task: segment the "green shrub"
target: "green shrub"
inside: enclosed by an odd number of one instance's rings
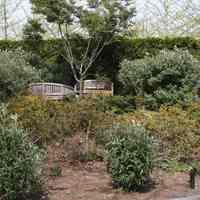
[[[99,97],[97,98],[97,102],[99,109],[100,109],[105,112],[107,111],[111,112],[115,114],[123,114],[125,113],[134,111],[136,109],[135,100],[133,96],[107,96],[103,97]]]
[[[121,68],[119,76],[120,81],[123,83],[124,87],[127,91],[129,93],[144,97],[144,102],[147,108],[152,109],[158,109],[160,105],[165,104],[172,105],[178,102],[186,102],[192,100],[192,94],[195,88],[199,86],[200,74],[200,62],[193,57],[188,51],[175,49],[174,51],[164,50],[157,55],[153,57],[147,57],[143,59],[139,60],[132,61],[124,60],[121,64]]]
[[[112,135],[112,140],[106,145],[107,153],[108,169],[111,174],[114,184],[118,187],[122,187],[125,191],[137,190],[143,187],[149,177],[154,165],[153,150],[153,140],[149,137],[147,132],[144,128],[140,126],[128,125],[119,125],[114,127],[108,131],[108,135]]]
[[[38,195],[41,190],[41,183],[40,179],[41,171],[40,169],[41,153],[36,145],[31,142],[30,141],[26,132],[22,129],[18,127],[16,120],[16,116],[12,115],[8,115],[6,107],[1,107],[0,110],[0,199],[11,200],[22,199],[26,199]]]
[[[50,168],[50,176],[58,177],[62,176],[62,168],[58,165],[55,166]]]
[[[0,85],[1,89],[0,94],[0,101],[4,100],[11,96],[13,96],[20,92],[22,90],[26,88],[30,82],[38,80],[40,80],[40,76],[38,71],[36,71],[31,65],[30,66],[26,60],[26,54],[21,50],[16,50],[14,51],[1,51],[0,54],[0,61],[1,59],[0,66]]]

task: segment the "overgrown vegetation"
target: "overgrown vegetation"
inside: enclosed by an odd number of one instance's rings
[[[42,156],[41,152],[36,145],[32,143],[26,131],[19,127],[17,121],[17,115],[8,115],[7,107],[1,105],[0,110],[0,199],[6,200],[29,199],[37,196],[38,200],[41,190],[41,160]]]
[[[142,126],[128,125],[117,125],[107,131],[108,134],[111,135],[111,139],[106,146],[107,152],[108,171],[110,172],[115,186],[120,187],[127,191],[136,190],[140,189],[148,182],[150,174],[153,169],[154,165],[154,147],[152,138],[149,136],[147,131]]]
[[[10,101],[9,110],[13,113],[17,113],[19,117],[18,119],[20,124],[26,129],[30,131],[32,137],[36,138],[40,142],[45,142],[51,139],[56,138],[58,139],[64,136],[68,136],[73,135],[77,133],[88,133],[92,137],[99,128],[105,128],[110,126],[113,122],[113,115],[109,113],[101,111],[101,108],[98,107],[98,104],[95,99],[91,98],[84,98],[71,100],[67,100],[64,102],[48,101],[40,97],[28,96],[20,96],[15,98]]]
[[[77,164],[78,163],[87,168],[96,167],[95,161],[104,161],[113,181],[113,186],[128,191],[138,191],[150,182],[150,176],[155,166],[160,170],[185,171],[194,170],[194,177],[200,161],[200,60],[200,40],[192,38],[134,38],[137,34],[133,27],[136,8],[134,0],[85,0],[85,5],[80,5],[78,0],[30,0],[35,19],[29,19],[23,30],[23,39],[19,41],[0,40],[0,101],[9,104],[0,106],[0,200],[39,199],[41,194],[43,177],[52,176],[54,180],[65,174],[64,165],[61,161]],[[27,90],[28,84],[36,81],[57,82],[73,86],[78,83],[80,96],[67,97],[61,101],[51,101],[41,96],[31,96]],[[115,96],[86,97],[83,93],[85,79],[109,80],[113,82]],[[46,148],[52,155],[48,155],[48,160],[42,160],[42,153],[41,148]],[[54,38],[44,40],[50,32],[54,34]],[[48,168],[46,174],[42,173],[43,166]],[[6,23],[6,2],[4,6]],[[7,28],[5,23],[5,35],[7,35]],[[62,186],[55,189],[62,190]]]
[[[191,115],[185,110],[179,106],[171,106],[169,107],[163,107],[157,112],[152,114],[145,122],[148,129],[152,132],[153,136],[157,138],[160,142],[160,151],[163,155],[162,156],[163,158],[172,159],[174,158],[178,161],[191,161],[194,155],[194,151],[198,148],[200,139],[199,129],[200,131],[200,125],[197,120],[192,119]]]
[[[73,163],[97,160],[104,160],[106,155],[108,166],[108,170],[112,177],[114,186],[121,187],[126,191],[139,190],[149,181],[149,177],[154,165],[163,169],[169,168],[179,171],[187,171],[191,169],[190,163],[198,162],[198,154],[200,137],[199,133],[200,127],[200,107],[198,102],[200,73],[199,68],[199,61],[192,56],[188,51],[176,49],[174,51],[165,50],[154,56],[147,56],[143,59],[132,61],[125,60],[121,65],[120,79],[125,87],[120,89],[120,94],[125,94],[128,96],[100,97],[67,97],[62,101],[50,101],[40,97],[32,96],[21,93],[31,80],[38,80],[40,71],[33,68],[33,75],[19,70],[23,67],[20,64],[18,69],[22,74],[17,78],[12,74],[15,79],[23,82],[16,90],[15,87],[19,85],[10,80],[9,90],[1,91],[5,95],[1,100],[9,100],[8,111],[10,116],[19,115],[15,121],[16,129],[16,133],[24,133],[28,139],[24,140],[34,146],[32,151],[39,155],[39,151],[31,141],[42,146],[57,142],[63,146],[65,150],[65,157]],[[40,180],[32,177],[33,183],[28,179],[29,188],[24,187],[23,193],[24,197],[40,190]],[[50,175],[56,177],[61,176],[62,170],[60,166],[56,165],[50,169]],[[9,183],[9,187],[14,188],[11,192],[2,190],[1,194],[9,194],[12,200],[19,194],[14,192],[15,186]],[[6,122],[2,126],[5,133],[13,131],[13,126]],[[159,152],[154,160],[154,140],[158,144]],[[29,171],[34,170],[27,164],[25,162],[24,166]],[[16,174],[17,179],[19,179],[18,172],[14,169],[8,168]],[[33,154],[33,162],[37,162],[36,158]],[[12,66],[6,59],[7,65]],[[16,149],[12,156],[16,156]],[[13,91],[19,92],[18,96]],[[23,76],[25,80],[18,78]],[[24,58],[23,63],[27,60]],[[27,130],[25,134],[23,130]],[[154,111],[145,110],[149,109]]]
[[[199,132],[200,128],[200,123],[199,119],[200,109],[199,111],[200,106],[199,102],[194,102],[186,105],[163,106],[157,111],[137,110],[133,113],[128,113],[118,117],[116,119],[118,123],[121,123],[126,125],[131,124],[143,125],[156,140],[159,145],[159,154],[157,154],[157,161],[160,161],[156,164],[161,165],[163,161],[166,165],[166,161],[171,163],[183,164],[189,165],[194,162],[199,162],[199,146],[200,136]],[[108,139],[105,140],[108,141]]]

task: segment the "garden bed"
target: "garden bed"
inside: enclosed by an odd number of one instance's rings
[[[113,189],[111,179],[109,175],[106,171],[106,167],[104,162],[88,162],[83,164],[79,163],[72,163],[68,162],[64,155],[64,151],[62,151],[60,146],[49,148],[49,156],[47,164],[47,176],[46,182],[48,190],[48,195],[50,200],[79,200],[77,199],[86,200],[105,200],[103,199],[112,200],[167,200],[175,198],[188,196],[192,195],[196,195],[200,193],[200,187],[198,187],[194,190],[189,189],[189,177],[187,173],[183,172],[169,173],[164,171],[158,170],[154,170],[152,177],[153,181],[156,183],[146,191],[140,192],[125,193],[118,189]],[[50,176],[50,168],[56,165],[56,166],[60,166],[62,170],[62,174],[59,176]]]

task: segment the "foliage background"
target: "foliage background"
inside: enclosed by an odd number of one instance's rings
[[[20,92],[21,92],[26,88],[27,88],[28,84],[32,82],[41,80],[40,75],[40,70],[38,70],[34,67],[30,65],[27,59],[28,55],[27,53],[20,49],[15,49],[17,50],[1,51],[0,52],[0,61],[1,59],[0,66],[0,89],[1,87],[0,96],[0,101],[4,101],[8,99],[10,97],[14,96]]]
[[[198,94],[198,89],[200,85],[199,78],[200,80],[200,62],[195,58],[186,50],[182,50],[175,48],[173,51],[169,50],[163,50],[159,52],[156,56],[150,57],[146,57],[142,59],[138,59],[133,61],[125,60],[120,64],[121,68],[119,72],[119,79],[124,86],[124,90],[129,94],[136,95],[139,97],[143,98],[145,107],[149,109],[157,109],[164,104],[173,105],[179,102],[187,102],[192,100],[194,95]]]
[[[114,82],[115,86],[115,92],[119,94],[123,94],[123,91],[121,89],[121,85],[117,80],[119,68],[119,65],[123,59],[127,59],[132,60],[142,58],[149,56],[156,55],[160,50],[165,49],[172,49],[176,48],[187,49],[196,58],[200,59],[200,40],[188,37],[183,38],[166,38],[162,39],[158,38],[146,38],[144,39],[140,38],[136,39],[120,38],[116,38],[115,42],[105,48],[101,55],[94,64],[89,73],[88,78],[94,78],[103,76],[108,78]],[[39,37],[34,37],[31,39],[26,39],[21,41],[1,40],[0,43],[0,50],[12,50],[20,47],[27,52],[31,53],[32,55],[29,59],[31,65],[32,65],[39,69],[43,72],[43,79],[49,81],[69,84],[70,86],[75,84],[70,68],[61,55],[62,47],[62,41],[58,39],[44,40]],[[74,40],[73,45],[78,50],[85,41],[81,38],[76,36],[72,39]]]

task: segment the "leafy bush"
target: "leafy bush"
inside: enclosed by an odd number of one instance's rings
[[[105,112],[108,111],[109,111],[116,114],[123,114],[125,113],[134,111],[136,107],[135,102],[135,100],[133,96],[106,96],[104,97],[98,97],[97,100],[98,108]]]
[[[28,86],[29,83],[36,80],[40,80],[39,72],[37,71],[30,65],[28,63],[26,60],[26,54],[21,50],[16,50],[14,51],[1,51],[0,54],[0,61],[1,59],[0,66],[0,85],[1,89],[0,94],[0,99],[1,101],[7,99],[7,98],[16,94]]]
[[[88,133],[92,137],[95,133],[100,127],[107,127],[111,125],[113,121],[113,118],[111,114],[100,111],[97,106],[95,99],[85,98],[69,100],[64,102],[50,101],[45,100],[39,97],[29,96],[20,96],[22,97],[15,98],[10,101],[9,110],[13,113],[18,113],[20,122],[23,127],[30,130],[32,136],[35,137],[41,141],[45,141],[62,137],[64,135],[73,135],[77,133],[83,132]]]
[[[22,129],[18,127],[16,120],[16,116],[12,115],[8,115],[6,107],[1,106],[0,111],[0,198],[7,200],[26,199],[35,195],[40,191],[41,182],[40,181],[40,165],[41,153],[36,145],[31,143],[26,132]]]
[[[144,97],[144,102],[147,108],[152,109],[156,109],[160,107],[160,105],[165,104],[172,105],[176,103],[181,101],[186,102],[192,99],[192,93],[195,88],[199,86],[200,74],[200,62],[193,57],[188,51],[175,49],[174,51],[164,50],[157,55],[153,57],[147,57],[143,59],[139,60],[132,61],[124,60],[121,64],[121,68],[119,76],[120,80],[123,84],[128,93],[131,93],[140,96]]]
[[[153,140],[148,136],[148,132],[141,126],[127,125],[118,125],[107,131],[108,134],[112,136],[111,141],[106,145],[107,151],[108,169],[111,174],[114,183],[117,187],[121,187],[127,191],[140,189],[146,182],[152,170],[154,165],[153,152]]]

